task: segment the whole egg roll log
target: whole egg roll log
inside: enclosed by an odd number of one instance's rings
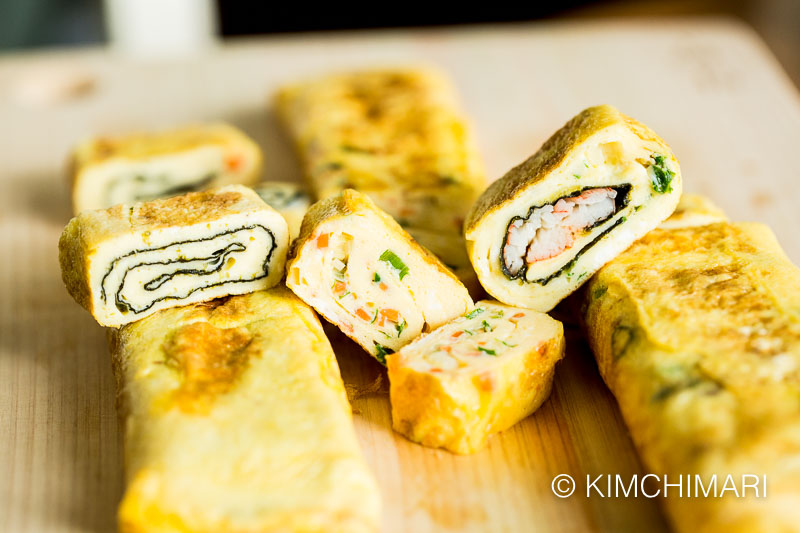
[[[511,426],[532,413],[546,400],[552,387],[555,365],[565,355],[562,324],[543,313],[509,306],[490,301],[480,301],[467,313],[410,343],[394,354],[388,356],[388,370],[393,428],[413,441],[463,454],[471,453],[483,447],[490,436]]]
[[[379,209],[366,195],[347,188],[341,195],[317,202],[310,209],[303,222],[300,236],[295,240],[287,266],[286,284],[297,295],[381,362],[385,364],[385,357],[417,337],[420,333],[437,327],[472,308],[472,301],[466,288],[438,259],[419,245],[388,215]]]
[[[286,87],[278,94],[277,107],[297,146],[310,185],[319,200],[334,196],[349,188],[368,194],[373,201],[405,227],[460,234],[467,211],[486,185],[485,175],[474,142],[457,103],[453,89],[444,74],[426,68],[365,71],[336,74]]]
[[[362,458],[353,429],[351,411],[332,349],[315,314],[284,287],[165,310],[110,333],[114,367],[118,386],[118,409],[123,422],[126,487],[118,512],[119,530],[124,533],[142,532],[247,533],[259,531],[367,533],[379,530],[379,491]]]
[[[101,325],[114,327],[143,318],[161,309],[203,301],[231,294],[241,294],[270,287],[282,280],[288,244],[288,227],[283,217],[262,201],[252,189],[237,184],[217,189],[131,205],[118,205],[105,210],[85,211],[70,221],[60,237],[59,252],[63,280],[71,296],[92,314]]]
[[[481,284],[494,297],[508,304],[548,311],[587,280],[595,271],[669,216],[677,205],[682,187],[678,163],[670,149],[652,130],[608,106],[585,109],[557,132],[530,158],[493,183],[483,194],[470,211],[465,227],[468,252]]]
[[[253,188],[260,197],[283,216],[286,220],[289,228],[290,241],[298,236],[303,219],[311,203],[310,197],[306,191],[300,184],[288,182],[270,181],[264,181]]]
[[[262,169],[262,154],[260,148],[242,132],[224,123],[188,126],[165,131],[139,133],[116,137],[96,137],[85,140],[74,149],[71,162],[72,196],[73,212],[77,214],[85,210],[103,209],[117,204],[141,202],[231,184],[253,185],[259,181]]]
[[[669,230],[653,230],[604,267],[586,284],[583,315],[587,336],[604,380],[616,397],[626,423],[646,468],[674,483],[683,482],[683,498],[674,486],[663,501],[677,531],[688,533],[755,533],[800,531],[800,353],[800,269],[791,264],[767,226],[749,223],[719,223]],[[709,491],[715,474],[718,486],[710,498],[696,491]],[[743,482],[759,485],[758,499],[754,488],[743,490]],[[704,489],[697,488],[695,475],[700,477]],[[730,490],[721,492],[726,482]]]

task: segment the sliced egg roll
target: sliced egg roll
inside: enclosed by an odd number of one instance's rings
[[[309,195],[301,185],[296,183],[272,181],[264,181],[253,188],[265,202],[276,210],[286,219],[289,229],[290,241],[299,235],[301,223],[311,203]]]
[[[616,397],[629,431],[647,468],[671,483],[682,483],[682,498],[674,486],[663,502],[678,532],[691,533],[755,533],[800,531],[800,364],[800,270],[790,262],[767,226],[751,223],[719,223],[670,230],[654,229],[598,272],[585,287],[583,316],[588,339],[603,378]]]
[[[682,186],[678,163],[670,149],[653,131],[609,106],[585,109],[551,137],[538,152],[491,185],[471,209],[465,227],[468,252],[481,284],[494,297],[508,304],[548,311],[587,280],[595,271],[669,216],[677,205]]]
[[[432,447],[440,447],[456,453],[467,454],[482,448],[491,435],[508,428],[532,413],[547,399],[552,387],[555,365],[564,355],[563,324],[542,313],[504,305],[491,301],[480,301],[467,313],[419,338],[388,357],[388,370],[393,428],[413,441]]]
[[[438,259],[419,245],[388,215],[379,209],[366,195],[347,188],[341,195],[318,202],[311,207],[303,222],[300,236],[295,240],[287,267],[287,286],[324,317],[384,364],[386,355],[395,351],[424,332],[437,327],[472,308],[472,301],[466,288]]]
[[[336,74],[287,87],[280,92],[277,99],[278,110],[295,141],[310,185],[319,200],[334,196],[349,187],[368,194],[374,202],[404,226],[460,234],[467,210],[486,185],[485,176],[475,145],[457,102],[453,89],[443,74],[431,69],[393,69]]]
[[[248,137],[236,128],[221,123],[191,126],[165,131],[132,134],[118,137],[99,137],[87,139],[75,148],[72,157],[72,202],[75,215],[85,210],[103,209],[118,204],[145,201],[231,184],[253,185],[259,181],[262,168],[262,155],[259,147]]]
[[[267,290],[166,310],[109,333],[118,390],[118,407],[124,430],[125,491],[118,512],[119,532],[254,532],[258,531],[367,533],[379,530],[379,491],[362,457],[353,428],[351,411],[331,347],[314,312],[282,286]]]
[[[114,327],[140,319],[161,309],[203,301],[231,294],[241,294],[270,287],[281,281],[288,245],[288,227],[282,216],[262,201],[252,189],[238,185],[229,185],[218,189],[136,204],[115,206],[106,210],[84,211],[68,223],[59,240],[59,256],[63,279],[68,291],[77,302],[89,311],[101,325]]]
[[[728,220],[724,212],[709,199],[701,195],[684,193],[681,197],[677,206],[673,213],[663,222],[658,227],[662,229],[674,229],[683,227],[700,226],[720,222],[724,222]]]

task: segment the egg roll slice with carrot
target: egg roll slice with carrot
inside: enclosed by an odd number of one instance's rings
[[[407,345],[388,359],[393,428],[413,441],[432,447],[440,447],[456,453],[465,454],[475,452],[484,446],[491,435],[510,427],[532,413],[546,400],[550,393],[556,364],[564,355],[563,325],[545,314],[485,300],[479,302],[467,313]]]
[[[424,331],[429,331],[466,312],[473,304],[466,287],[437,258],[418,244],[388,215],[382,211],[364,194],[348,189],[338,196],[318,202],[311,207],[303,222],[300,235],[294,242],[287,266],[287,286],[330,322],[334,324],[383,364],[386,356],[411,341]]]

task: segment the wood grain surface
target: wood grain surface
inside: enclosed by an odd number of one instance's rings
[[[474,122],[490,176],[496,177],[529,155],[574,113],[591,104],[610,103],[651,126],[670,143],[681,161],[686,189],[711,196],[734,220],[757,220],[771,224],[792,260],[800,261],[797,152],[800,142],[800,102],[794,88],[761,42],[747,29],[724,19],[647,22],[548,24],[426,31],[300,36],[236,42],[202,58],[174,63],[136,63],[97,49],[0,56],[0,322],[0,532],[113,531],[116,505],[122,492],[121,454],[110,365],[102,329],[68,297],[61,282],[57,261],[57,238],[70,216],[64,163],[70,147],[82,136],[214,119],[229,120],[255,137],[265,149],[267,178],[298,180],[298,166],[269,106],[269,97],[279,84],[335,69],[425,62],[437,64],[450,73]],[[362,447],[383,491],[385,532],[466,531],[553,532],[590,531],[665,531],[667,526],[656,501],[641,498],[555,497],[549,488],[554,475],[620,474],[625,478],[642,470],[614,402],[600,380],[591,357],[576,328],[568,325],[568,355],[558,368],[553,394],[537,413],[492,440],[485,451],[465,458],[417,446],[392,433],[385,375],[379,390],[363,391],[382,374],[378,365],[329,327],[346,383],[352,387],[355,422]],[[55,103],[41,96],[42,84],[71,88],[74,94]]]

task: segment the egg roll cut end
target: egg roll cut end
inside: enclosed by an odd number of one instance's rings
[[[388,359],[393,428],[411,440],[426,446],[442,448],[461,454],[473,453],[484,447],[491,435],[510,427],[535,411],[547,398],[551,389],[556,364],[564,355],[563,327],[561,323],[540,312],[503,305],[494,301],[483,300],[467,313],[407,345]]]
[[[464,227],[469,257],[483,287],[499,301],[547,312],[587,280],[595,271],[669,216],[677,204],[682,187],[678,163],[668,146],[649,129],[609,106],[600,106],[583,111],[549,139],[538,152],[491,185],[471,209]]]
[[[136,204],[115,206],[105,210],[87,211],[72,219],[62,234],[59,245],[62,276],[69,292],[101,325],[114,327],[140,319],[158,310],[271,287],[281,280],[288,246],[288,228],[285,220],[247,187],[235,185],[207,191]]]
[[[263,156],[256,143],[236,128],[223,124],[207,124],[190,126],[164,131],[131,134],[117,137],[96,137],[85,140],[74,149],[70,165],[71,171],[73,212],[77,214],[86,210],[102,209],[119,204],[130,204],[233,184],[253,185],[260,179]]]
[[[339,196],[318,202],[311,207],[304,220],[300,235],[293,245],[290,259],[287,264],[287,286],[383,364],[387,355],[397,350],[424,331],[428,331],[467,311],[473,305],[467,289],[437,258],[414,241],[392,218],[382,211],[365,195],[352,190],[346,190]]]

